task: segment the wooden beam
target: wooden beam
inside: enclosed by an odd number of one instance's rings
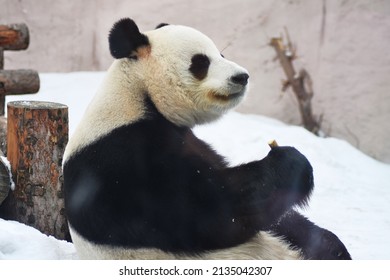
[[[40,81],[39,76],[37,71],[33,70],[0,70],[0,116],[3,116],[5,112],[5,95],[14,95],[29,94],[38,92],[40,87]]]
[[[21,70],[0,70],[0,95],[12,95],[29,94],[38,92],[40,87],[40,82],[38,72],[34,70],[27,70],[23,69]]]

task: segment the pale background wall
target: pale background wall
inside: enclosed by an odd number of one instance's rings
[[[32,68],[41,72],[105,70],[112,61],[107,48],[107,34],[113,22],[122,17],[133,17],[142,30],[152,29],[160,22],[190,25],[204,32],[214,40],[225,56],[247,68],[251,75],[251,90],[247,99],[238,109],[243,112],[263,114],[294,124],[300,124],[300,119],[297,104],[291,92],[281,93],[281,81],[284,77],[278,62],[274,60],[274,51],[268,44],[270,37],[281,34],[284,26],[288,27],[290,35],[297,45],[299,58],[295,65],[305,67],[313,78],[315,95],[313,101],[314,114],[323,115],[323,129],[326,134],[345,139],[369,155],[386,162],[390,161],[390,0],[239,0],[136,0],[132,1],[120,0],[0,0],[0,23],[26,22],[29,26],[32,43],[27,51],[5,54],[5,69]]]

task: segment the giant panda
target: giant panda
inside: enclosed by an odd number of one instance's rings
[[[315,225],[292,208],[306,204],[313,189],[313,170],[308,160],[293,147],[274,147],[264,159],[232,167],[206,143],[196,137],[191,129],[196,125],[216,120],[242,100],[247,90],[249,74],[247,70],[222,56],[212,40],[202,33],[192,28],[178,25],[161,24],[155,29],[142,34],[133,19],[125,18],[115,23],[109,34],[110,52],[115,59],[98,91],[69,141],[65,151],[63,163],[66,214],[69,222],[70,233],[79,257],[83,259],[313,259],[324,258],[349,259],[348,252],[337,236]],[[316,233],[316,248],[307,242],[312,233]]]

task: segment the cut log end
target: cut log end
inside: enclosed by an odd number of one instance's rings
[[[11,109],[15,108],[25,110],[25,109],[30,110],[54,110],[61,109],[63,110],[69,108],[65,105],[60,103],[41,101],[14,101],[8,103],[8,108]]]

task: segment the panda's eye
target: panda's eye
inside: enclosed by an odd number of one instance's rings
[[[203,80],[207,75],[210,63],[210,59],[206,55],[202,54],[197,54],[192,57],[191,61],[191,65],[189,69],[189,70],[197,80]]]

